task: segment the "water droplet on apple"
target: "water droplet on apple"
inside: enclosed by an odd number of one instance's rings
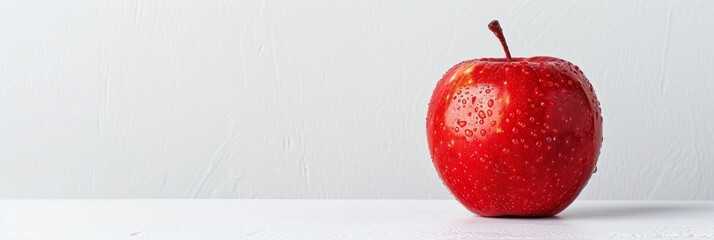
[[[490,89],[486,89],[485,91],[486,93],[490,93],[492,91]]]
[[[479,117],[483,119],[484,118],[486,118],[486,115],[484,111],[482,110],[480,110],[478,114]]]
[[[467,103],[466,99],[464,99],[460,102],[463,104],[466,104]]]
[[[553,87],[554,83],[552,81],[548,81],[546,84],[546,86],[551,87]]]
[[[458,127],[454,127],[454,131],[457,132],[459,132],[460,128]]]
[[[516,109],[516,114],[520,115],[521,114],[521,110],[520,109]]]
[[[502,149],[503,153],[508,154],[510,153],[510,149],[506,148],[504,148]]]
[[[519,143],[519,141],[518,140],[514,138],[513,140],[512,138],[512,142],[514,145],[518,145]]]
[[[536,147],[540,147],[542,144],[542,142],[538,141],[535,143]]]
[[[487,114],[488,116],[492,116],[493,114],[492,110],[487,110]]]
[[[530,122],[534,122],[535,121],[535,117],[531,116],[529,119]]]
[[[465,134],[467,137],[471,137],[473,134],[473,132],[471,130],[467,129],[465,130]]]
[[[493,107],[494,103],[493,99],[490,99],[487,103],[488,107]]]
[[[553,139],[549,136],[550,137],[546,137],[546,141],[548,142],[552,142]]]
[[[480,130],[480,134],[483,136],[486,136],[487,132],[485,129],[481,129],[483,130]]]
[[[515,127],[513,127],[512,130],[513,133],[518,133],[518,129]]]
[[[476,98],[474,95],[471,99],[471,103],[474,104],[476,100]]]
[[[484,124],[484,120],[482,118],[480,121],[479,119],[479,124],[482,124],[480,125]]]
[[[459,126],[464,127],[467,123],[467,121],[462,120],[458,120],[457,123]]]

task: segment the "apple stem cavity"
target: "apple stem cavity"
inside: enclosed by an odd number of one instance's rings
[[[499,20],[492,20],[488,25],[489,30],[493,32],[496,36],[500,42],[506,55],[507,61],[512,61],[511,55],[507,44],[501,27],[498,21]]]

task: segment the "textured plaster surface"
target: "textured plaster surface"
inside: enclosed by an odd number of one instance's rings
[[[602,104],[604,120],[604,141],[598,169],[580,199],[714,200],[714,62],[712,1],[465,1],[197,1],[142,0],[132,1],[22,1],[3,1],[0,5],[0,198],[451,198],[433,170],[425,139],[425,115],[431,91],[445,70],[465,59],[503,56],[502,50],[485,25],[492,19],[500,20],[514,56],[552,55],[579,65],[592,82]]]

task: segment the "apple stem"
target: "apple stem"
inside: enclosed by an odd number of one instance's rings
[[[493,32],[496,36],[500,42],[506,55],[506,57],[508,61],[512,61],[511,55],[500,25],[498,21],[499,20],[492,20],[488,25],[489,30]]]

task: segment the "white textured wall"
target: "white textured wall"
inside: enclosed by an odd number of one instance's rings
[[[515,56],[550,55],[568,59],[580,66],[591,80],[602,103],[605,122],[605,138],[598,171],[580,198],[587,199],[714,199],[714,33],[713,1],[546,1],[528,3],[503,1],[249,1],[149,0],[127,1],[17,1],[0,2],[0,198],[17,198],[449,198],[433,170],[425,140],[425,114],[430,94],[440,76],[451,66],[464,59],[503,55],[497,41],[485,26],[492,19],[500,19]]]

